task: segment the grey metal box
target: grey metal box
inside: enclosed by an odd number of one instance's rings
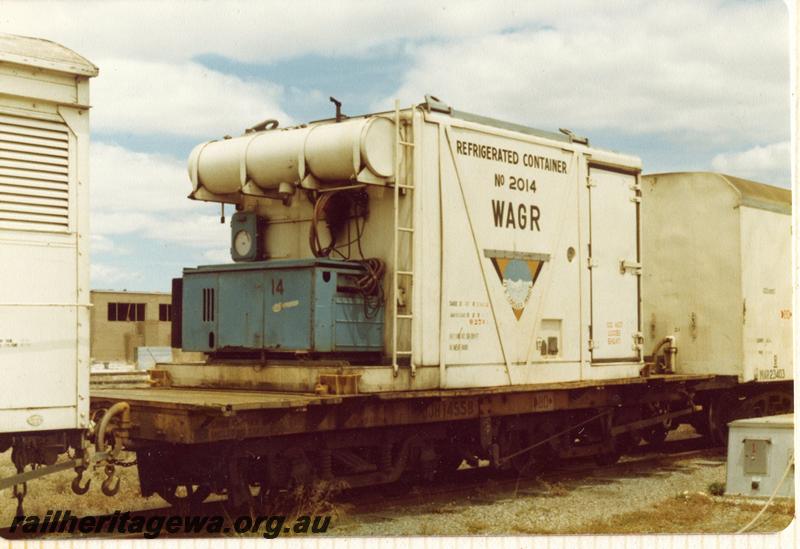
[[[728,456],[726,494],[769,497],[780,483],[777,493],[778,497],[794,497],[794,466],[792,465],[783,482],[781,480],[793,458],[793,413],[783,415],[737,420],[729,424]]]

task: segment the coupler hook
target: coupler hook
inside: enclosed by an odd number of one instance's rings
[[[24,483],[18,484],[13,486],[13,497],[17,499],[16,516],[25,516],[23,504],[24,499],[27,493],[27,483],[23,482]]]
[[[107,477],[103,482],[101,486],[101,489],[104,495],[111,497],[115,496],[118,492],[120,487],[120,478],[115,475],[115,467],[109,463],[104,469]]]
[[[89,491],[91,483],[91,478],[87,479],[84,485],[81,485],[82,480],[86,467],[84,466],[75,467],[76,475],[71,484],[71,488],[73,492],[77,495],[84,495]]]

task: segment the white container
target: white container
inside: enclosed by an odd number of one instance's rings
[[[593,148],[559,134],[550,134],[466,114],[446,114],[417,107],[399,112],[400,119],[413,124],[404,140],[415,143],[412,148],[385,137],[395,113],[383,113],[338,123],[327,121],[311,125],[305,147],[308,169],[318,177],[349,178],[342,183],[359,183],[358,169],[364,164],[377,175],[393,174],[388,162],[401,150],[399,181],[414,188],[396,200],[389,181],[368,183],[369,209],[362,245],[365,257],[380,257],[387,265],[384,351],[391,358],[393,347],[393,300],[400,298],[399,314],[412,315],[412,321],[398,322],[398,350],[413,348],[414,376],[406,363],[395,377],[390,364],[352,368],[361,374],[359,392],[438,388],[477,387],[637,377],[642,366],[638,271],[638,183],[640,162],[637,158]],[[247,196],[210,198],[235,202],[245,211],[256,211],[266,218],[265,248],[271,258],[300,258],[312,256],[307,242],[313,205],[302,195],[285,206],[281,201]],[[199,367],[167,366],[176,384],[210,383],[265,384],[297,390],[314,390],[317,378],[311,366],[288,363],[255,371],[222,365]],[[404,233],[398,238],[398,264],[394,265],[395,205],[400,226],[413,226],[413,238]],[[411,267],[414,275],[398,277],[403,296],[394,296],[391,272]],[[368,137],[370,127],[377,132],[374,139]]]
[[[794,424],[793,413],[774,416],[736,420],[729,425],[726,494],[762,497],[769,497],[775,492],[777,497],[794,497],[794,470],[793,459],[793,431]]]
[[[691,172],[648,175],[642,178],[643,296],[645,347],[648,353],[664,336],[675,336],[678,349],[676,371],[682,374],[736,375],[741,382],[792,379],[791,194],[789,190],[715,173]]]
[[[0,433],[85,428],[88,424],[89,392],[89,184],[88,161],[89,131],[89,78],[97,75],[97,68],[79,55],[57,44],[44,40],[0,34],[0,266],[0,370],[5,390],[0,391]]]

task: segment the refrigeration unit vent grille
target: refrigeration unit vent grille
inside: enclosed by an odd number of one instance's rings
[[[69,131],[65,123],[0,113],[0,229],[67,232],[69,228]]]

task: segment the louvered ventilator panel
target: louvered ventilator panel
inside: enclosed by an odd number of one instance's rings
[[[66,124],[0,113],[0,229],[11,229],[65,232],[69,227],[69,132]]]

